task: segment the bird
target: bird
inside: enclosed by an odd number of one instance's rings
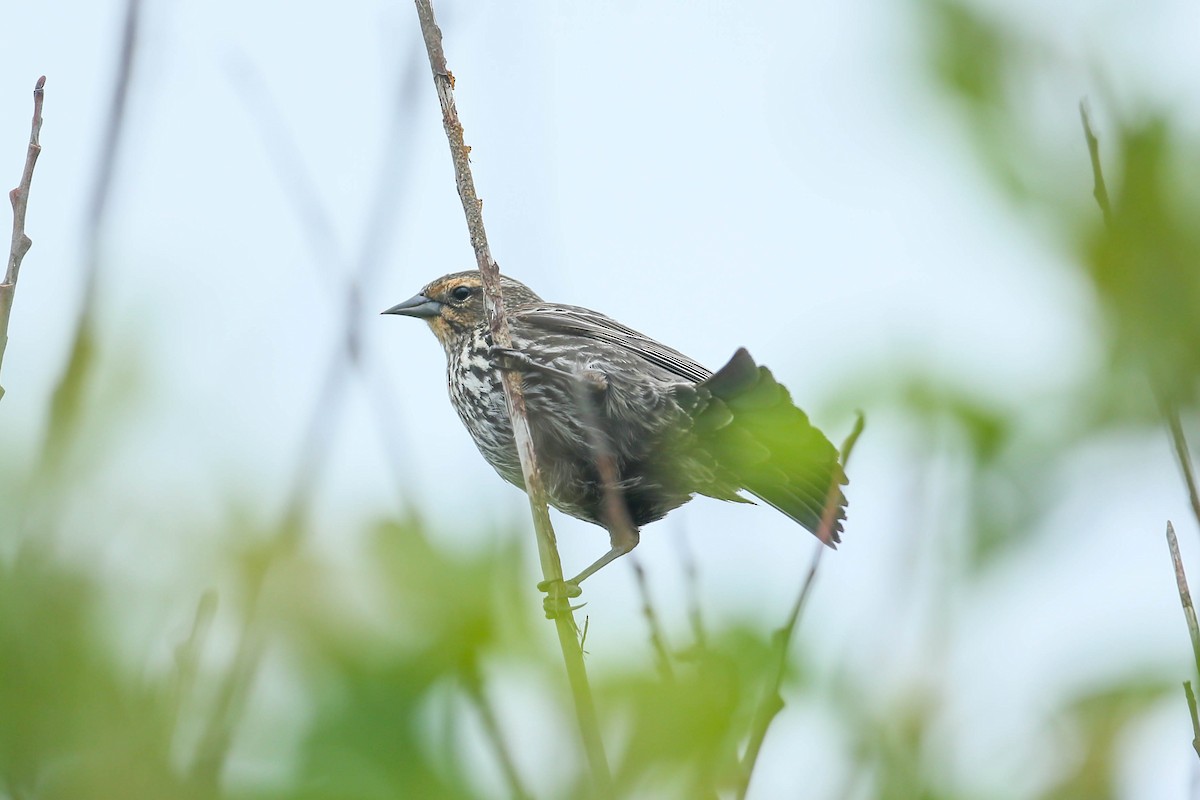
[[[471,270],[444,275],[423,287],[418,294],[381,312],[425,320],[445,352],[450,401],[486,461],[508,482],[524,490],[524,481],[502,382],[502,372],[517,371],[521,377],[530,432],[549,504],[566,514],[608,529],[611,549],[565,584],[575,597],[583,580],[638,545],[641,527],[658,520],[699,494],[727,501],[751,503],[744,492],[772,506],[834,548],[840,542],[847,501],[840,487],[848,483],[835,446],[808,419],[767,367],[758,365],[744,347],[715,373],[676,350],[589,308],[544,301],[526,285],[504,274],[499,279],[512,347],[498,348],[491,332],[480,271]]]

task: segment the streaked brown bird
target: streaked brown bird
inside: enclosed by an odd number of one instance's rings
[[[493,346],[479,271],[466,271],[437,278],[413,297],[382,312],[425,319],[445,350],[451,403],[487,461],[507,482],[525,488],[501,379],[501,369],[521,372],[530,430],[550,503],[562,512],[609,529],[611,550],[568,582],[575,585],[638,544],[640,526],[660,519],[698,494],[734,502],[752,502],[738,495],[743,490],[769,504],[820,537],[824,515],[828,546],[840,541],[846,501],[839,486],[847,483],[835,448],[793,403],[787,390],[742,348],[716,374],[677,351],[590,309],[545,302],[525,285],[504,275],[500,283],[513,347],[504,351]]]

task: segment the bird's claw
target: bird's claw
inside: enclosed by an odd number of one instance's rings
[[[576,605],[571,605],[566,598],[548,596],[543,599],[543,605],[546,619],[557,619],[568,616],[572,613],[584,607],[587,603],[583,603]]]
[[[507,369],[530,368],[535,366],[530,357],[524,353],[514,349],[497,345],[493,345],[488,348],[488,357],[499,363],[501,367]]]
[[[579,597],[583,591],[577,583],[560,579],[540,581],[537,585],[538,590],[548,594],[552,594],[554,590],[560,587],[563,595],[569,598]]]
[[[540,581],[537,585],[538,590],[544,592],[548,595],[543,599],[543,607],[547,619],[554,619],[568,615],[582,607],[582,605],[572,606],[569,599],[581,596],[582,591],[578,584],[559,579],[559,580]]]

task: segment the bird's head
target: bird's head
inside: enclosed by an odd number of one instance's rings
[[[487,325],[487,314],[484,300],[481,274],[477,271],[466,271],[443,276],[426,285],[417,295],[381,313],[410,316],[426,320],[434,334],[447,349],[462,337],[469,335],[476,328]],[[511,310],[527,304],[540,302],[540,298],[520,281],[501,275],[501,288],[506,309]]]

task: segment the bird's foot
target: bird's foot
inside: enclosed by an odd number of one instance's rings
[[[582,590],[577,581],[569,581],[561,579],[540,581],[537,585],[538,590],[545,593],[552,593],[556,590],[560,592],[567,597],[573,598],[581,595]]]
[[[577,583],[561,580],[550,580],[537,583],[538,590],[548,594],[543,600],[544,611],[547,619],[554,619],[566,616],[582,607],[582,605],[574,606],[570,605],[570,599],[581,596],[582,591]]]

